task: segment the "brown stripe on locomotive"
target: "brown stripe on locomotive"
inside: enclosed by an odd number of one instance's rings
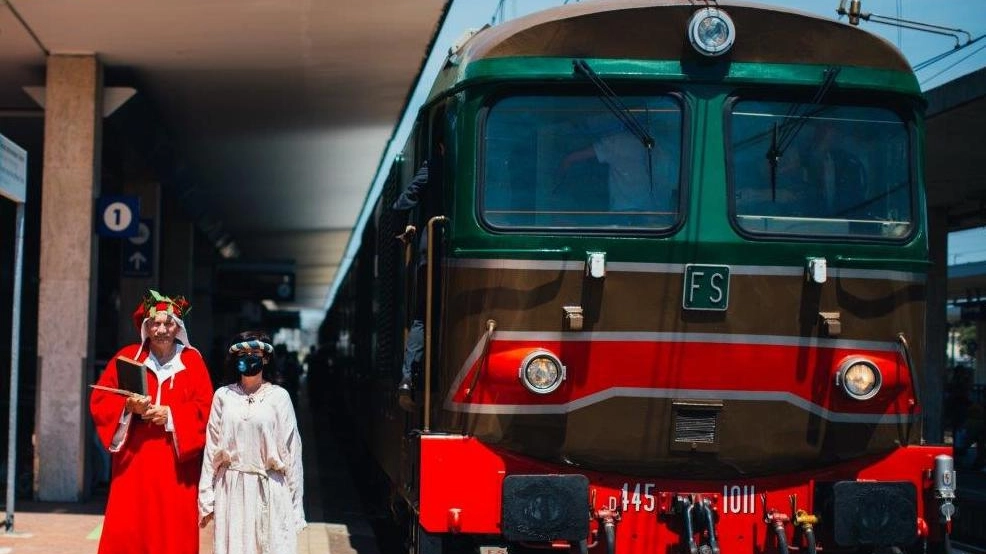
[[[899,332],[905,332],[917,359],[924,326],[925,285],[922,278],[834,277],[824,284],[808,283],[802,275],[731,274],[729,309],[720,313],[682,310],[683,272],[608,271],[604,279],[588,279],[583,269],[521,269],[448,266],[446,323],[462,338],[451,346],[472,349],[473,339],[483,334],[488,318],[496,321],[500,330],[567,332],[563,307],[575,305],[583,307],[583,331],[628,332],[638,331],[747,334],[852,339],[870,341],[893,341]],[[842,331],[834,337],[824,332],[821,313],[838,312]]]

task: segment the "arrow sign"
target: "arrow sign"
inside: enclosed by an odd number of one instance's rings
[[[153,219],[141,219],[138,231],[136,235],[121,242],[122,266],[122,276],[134,278],[150,278],[153,274],[153,258],[155,241],[152,235],[153,225]]]
[[[148,262],[147,257],[143,255],[140,251],[136,251],[128,259],[135,271],[139,271],[142,265]]]

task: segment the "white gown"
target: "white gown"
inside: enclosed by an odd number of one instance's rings
[[[215,537],[214,554],[296,554],[297,534],[306,524],[302,501],[303,489],[302,448],[293,407],[286,389],[265,382],[253,395],[246,395],[237,383],[223,387],[215,393],[208,422],[206,443],[198,497],[200,519],[214,512]]]

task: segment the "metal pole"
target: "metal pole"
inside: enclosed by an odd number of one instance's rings
[[[20,325],[24,229],[25,203],[18,202],[16,211],[15,256],[12,313],[11,349],[9,412],[7,477],[6,490],[6,515],[4,524],[6,533],[13,533],[16,473],[17,433],[17,417],[19,370]]]
[[[431,387],[431,349],[433,318],[432,310],[433,302],[434,254],[434,231],[436,223],[443,223],[447,221],[446,216],[434,216],[427,222],[427,230],[428,234],[427,243],[426,313],[425,324],[425,346],[424,359],[425,379],[424,402],[424,420],[423,431],[426,433],[430,431]]]

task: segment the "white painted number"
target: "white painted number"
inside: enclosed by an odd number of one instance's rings
[[[622,506],[622,511],[653,512],[657,509],[655,492],[656,483],[624,483],[621,490],[619,502],[614,496],[609,497],[609,509],[615,510],[618,503]],[[756,491],[753,485],[736,486],[724,485],[722,495],[722,514],[756,514]]]
[[[652,483],[635,483],[632,494],[630,493],[629,484],[625,482],[622,489],[622,510],[627,512],[632,505],[634,511],[640,511],[651,512],[655,511],[656,505],[656,498],[653,492],[656,485]]]
[[[723,513],[748,514],[755,513],[756,508],[755,501],[755,486],[751,485],[739,486],[735,486],[723,485]]]
[[[123,231],[129,227],[133,219],[133,213],[128,205],[122,202],[113,202],[106,207],[102,215],[105,226],[110,230],[114,232]]]

